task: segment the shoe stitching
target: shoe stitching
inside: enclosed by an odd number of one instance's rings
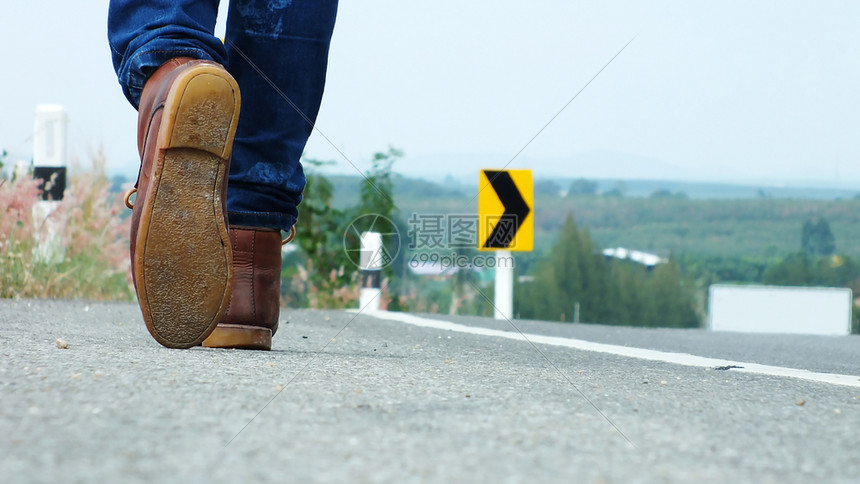
[[[251,258],[251,297],[252,317],[253,323],[257,322],[256,300],[255,295],[255,257],[256,253],[255,249],[256,237],[256,231],[252,231]]]

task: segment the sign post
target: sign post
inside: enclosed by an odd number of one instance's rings
[[[508,250],[496,250],[495,255],[496,264],[495,273],[494,312],[494,319],[500,320],[504,320],[513,318],[513,297],[514,269],[513,264],[509,264],[513,259],[512,252]]]
[[[57,218],[51,216],[63,198],[66,187],[67,145],[67,115],[65,109],[58,105],[38,105],[35,112],[33,178],[43,180],[41,199],[34,204],[32,211],[33,222],[36,226],[35,234],[38,239],[38,245],[34,257],[38,261],[50,264],[62,262],[65,256],[60,234],[63,228]]]
[[[479,185],[478,206],[479,221],[478,232],[478,249],[484,251],[495,251],[495,281],[494,314],[495,319],[511,319],[513,315],[513,297],[514,267],[512,251],[531,251],[533,247],[534,226],[532,213],[533,209],[533,183],[531,170],[481,170]]]

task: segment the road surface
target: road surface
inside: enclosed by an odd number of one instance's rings
[[[0,481],[9,482],[234,482],[238,479],[277,482],[557,482],[616,483],[639,482],[859,482],[860,471],[860,337],[765,336],[516,321],[514,325],[481,318],[425,316],[409,323],[345,311],[284,310],[273,352],[162,348],[147,334],[135,304],[0,300]],[[660,358],[678,353],[739,363],[713,366],[669,363]],[[772,374],[780,366],[820,375],[841,374],[840,384]],[[623,355],[626,347],[650,350],[651,360]],[[762,373],[744,373],[740,363],[761,365]],[[442,321],[443,327],[422,326],[426,320]],[[58,348],[57,338],[68,343],[68,349]]]

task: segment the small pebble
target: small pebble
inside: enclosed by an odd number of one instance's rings
[[[56,339],[56,345],[58,349],[69,349],[69,344],[64,340],[60,338]]]
[[[797,401],[796,405],[799,406],[803,406],[805,405],[805,401],[806,400],[802,399],[798,401]]]

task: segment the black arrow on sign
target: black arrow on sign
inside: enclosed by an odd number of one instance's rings
[[[482,247],[489,248],[503,249],[508,248],[525,219],[530,214],[530,209],[507,171],[483,171],[504,207],[505,211]]]

